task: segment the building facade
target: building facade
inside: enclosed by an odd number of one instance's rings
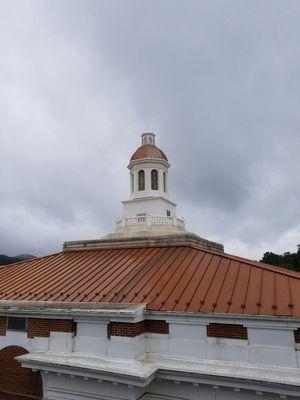
[[[300,398],[300,274],[224,253],[223,246],[188,232],[183,219],[177,217],[175,203],[169,199],[169,163],[167,157],[155,144],[155,134],[145,132],[142,136],[142,145],[133,155],[129,164],[131,192],[129,200],[123,202],[123,213],[114,232],[101,239],[65,243],[61,253],[2,267],[0,273],[0,399],[22,400],[35,398],[81,400],[85,399],[120,400],[164,400],[295,399]]]

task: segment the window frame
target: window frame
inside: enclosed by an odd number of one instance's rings
[[[20,332],[27,332],[28,323],[28,319],[25,317],[8,316],[7,319],[6,329],[7,331]],[[12,328],[9,327],[10,321],[12,321],[12,319],[14,319],[25,320],[25,324],[24,329],[20,329]]]

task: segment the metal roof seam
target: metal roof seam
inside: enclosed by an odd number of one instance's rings
[[[146,280],[140,290],[142,292],[142,288],[146,286],[163,262],[168,261],[168,260],[175,251],[175,248],[171,248],[163,247],[165,248],[160,248],[160,252],[157,253],[158,256],[160,253],[159,261],[155,258],[141,267],[141,269],[137,271],[137,272],[132,280],[128,280],[127,285],[129,285],[129,291],[131,291],[136,281],[139,277],[139,276],[144,277],[146,273],[152,271],[152,274],[149,275],[148,281]],[[140,284],[141,283],[141,279],[139,279],[138,283]]]
[[[200,312],[204,306],[204,305],[206,302],[207,296],[209,292],[209,290],[214,280],[216,274],[220,265],[223,260],[223,259],[221,256],[216,266],[212,276],[208,285],[206,288],[205,293],[202,297],[202,299],[201,299],[203,303],[201,304],[199,304],[198,312]],[[209,268],[208,266],[207,270]],[[215,307],[214,305],[213,307]]]
[[[35,261],[38,262],[42,259],[55,256],[61,254],[61,252],[56,252],[58,253],[55,253],[44,256],[28,259],[13,263],[4,265],[1,265],[0,271],[0,275],[1,275],[1,271],[7,268],[11,268],[17,265],[19,266],[20,265],[24,263],[33,262]]]
[[[9,269],[5,275],[1,277],[1,284],[7,284],[5,283],[11,281],[11,279],[15,277],[16,273],[16,270],[18,273],[19,269],[19,265],[17,264],[13,264],[13,266]],[[36,259],[39,261],[33,264],[31,260],[27,260],[27,265],[24,266],[28,268],[32,267],[31,268],[39,267],[39,265],[43,263],[44,259]],[[27,268],[22,268],[18,274],[18,280],[22,280],[24,276],[27,276],[28,272]],[[50,262],[51,264],[51,259],[53,263],[58,262],[55,258],[55,256],[51,256],[53,257],[49,257]],[[62,254],[63,253],[59,253],[57,258],[61,258]],[[13,283],[16,283],[15,279]]]
[[[232,301],[236,285],[240,272],[241,269],[240,268],[241,263],[239,261],[238,265],[238,269],[235,280],[234,285],[233,285],[231,294],[230,299],[230,304],[228,304],[227,311],[225,312],[229,313],[229,311],[232,305]]]
[[[141,273],[145,267],[147,267],[151,262],[151,264],[155,264],[157,260],[156,260],[155,256],[159,254],[161,250],[157,248],[151,248],[151,252],[148,255],[146,254],[143,260],[142,265],[137,268],[132,270],[131,273],[126,276],[126,278],[125,282],[120,282],[121,287],[118,288],[118,296],[123,296],[123,291],[126,290],[129,294],[129,290],[128,285],[138,276],[136,275],[141,275]],[[152,256],[151,255],[154,251],[154,254],[150,260],[150,262],[149,263],[148,258]]]
[[[47,292],[49,292],[50,297],[56,296],[56,291],[57,287],[60,287],[59,283],[63,284],[65,282],[64,278],[69,278],[71,273],[73,277],[75,273],[74,270],[79,269],[82,261],[86,259],[85,255],[82,251],[81,253],[77,258],[74,254],[72,257],[66,255],[66,262],[63,269],[58,269],[58,273],[56,273],[56,269],[51,269],[48,274],[45,275],[42,281],[39,278],[38,286],[41,291],[47,289]],[[89,261],[96,257],[96,253],[91,253],[88,258]],[[49,284],[49,280],[52,277],[50,286]],[[66,290],[65,284],[63,289]]]
[[[102,249],[101,252],[103,257],[99,258],[96,257],[94,264],[88,269],[88,273],[84,278],[84,282],[80,273],[80,271],[74,280],[72,281],[70,286],[71,296],[70,300],[75,299],[79,296],[81,296],[83,291],[85,291],[86,287],[90,288],[90,280],[93,280],[93,283],[97,282],[105,276],[109,271],[111,267],[123,261],[128,255],[128,249],[120,249],[119,258],[114,250],[108,249]],[[80,293],[78,295],[78,289],[80,289]],[[97,255],[97,250],[95,254]]]
[[[262,297],[263,283],[263,271],[265,270],[261,270],[261,274],[260,287],[259,299],[258,314],[260,314],[261,306]]]
[[[80,273],[80,268],[82,261],[86,261],[86,255],[82,252],[81,251],[80,258],[76,260],[76,256],[75,259],[75,263],[73,258],[71,258],[67,263],[62,271],[61,270],[59,275],[58,273],[53,280],[52,278],[51,285],[47,285],[48,279],[47,281],[48,276],[47,275],[43,282],[47,282],[46,283],[47,290],[51,292],[61,286],[59,284],[64,282],[65,281],[61,278],[69,278],[71,273],[72,274],[72,278],[74,278],[75,272],[78,268],[79,270],[75,273]],[[97,257],[97,253],[91,253],[88,258],[88,261],[91,262]],[[40,288],[41,289],[45,287],[45,285]],[[64,290],[66,290],[66,288],[64,285]],[[50,275],[51,277],[51,272]]]
[[[161,274],[163,274],[165,269],[167,269],[172,265],[173,259],[175,262],[175,260],[177,256],[176,249],[173,248],[172,252],[166,252],[166,263],[165,268],[163,264],[164,263],[160,263],[159,268],[152,273],[147,281],[146,285],[149,287],[148,292],[148,296],[152,297],[152,301],[148,305],[147,303],[147,307],[152,308],[157,306],[159,309],[161,306],[161,302],[159,302],[159,298],[161,295],[160,289],[157,286],[157,284],[161,278]]]
[[[250,270],[248,276],[246,287],[245,293],[244,296],[243,302],[242,304],[244,305],[243,310],[243,314],[245,313],[246,303],[247,295],[249,287],[251,273],[253,266],[250,266]]]
[[[176,273],[180,268],[182,264],[182,263],[179,262],[175,269],[172,273],[170,277],[169,276],[169,281],[165,283],[166,284],[162,287],[161,292],[163,292],[169,283]],[[166,302],[169,296],[169,295],[162,300],[165,302]],[[182,248],[182,252],[184,251]],[[189,261],[188,266],[190,263]],[[182,256],[185,257],[185,255]],[[184,261],[183,259],[182,261]],[[188,257],[188,254],[187,255]],[[182,274],[181,275],[182,277]],[[174,287],[173,288],[174,290]]]
[[[91,275],[91,271],[97,270],[99,264],[109,257],[111,256],[111,252],[107,253],[104,252],[100,253],[100,260],[96,251],[92,253],[89,258],[83,251],[83,258],[78,263],[70,265],[70,268],[65,276],[69,277],[71,272],[72,278],[67,287],[64,287],[64,292],[68,291],[70,293],[64,293],[62,294],[58,292],[53,300],[61,299],[61,296],[65,296],[70,297],[74,292],[72,291],[75,286],[75,282],[78,282],[78,284],[82,284],[82,271],[85,269],[82,265],[83,261],[85,264],[88,260],[90,265],[89,265],[88,269],[84,271],[86,280],[90,273]],[[59,277],[59,282],[61,279]]]
[[[172,291],[169,295],[167,299],[167,304],[169,303],[172,310],[174,309],[175,305],[179,302],[178,298],[180,298],[185,289],[193,277],[195,270],[197,267],[198,263],[196,264],[195,262],[200,253],[193,249],[195,252],[192,258],[187,266],[183,271],[181,277],[181,278],[175,286]],[[188,275],[189,273],[190,277],[187,276],[187,281],[184,285],[180,291],[180,286],[181,286],[184,280],[184,276]],[[194,270],[190,271],[189,270],[194,267],[191,266],[195,264]],[[201,260],[203,259],[204,255],[203,251],[202,253]],[[175,297],[175,299],[171,301],[171,296]],[[177,289],[180,294],[176,294]],[[163,308],[167,308],[167,305],[166,307]]]
[[[147,249],[147,253],[143,254],[141,254],[133,261],[128,265],[124,271],[122,271],[122,275],[124,273],[124,278],[126,278],[128,271],[129,268],[129,273],[139,269],[140,257],[142,262],[143,261],[146,259],[146,260],[150,257],[153,250],[152,248],[149,249]],[[108,301],[113,301],[114,297],[118,296],[119,292],[120,291],[116,289],[116,287],[114,287],[113,291],[117,290],[118,294],[117,292],[116,296],[114,292],[111,296],[106,296]],[[119,274],[118,273],[118,278],[120,278],[122,276]],[[108,284],[104,289],[107,291],[107,289]],[[118,287],[119,282],[118,284],[117,282],[117,287]]]
[[[190,304],[195,296],[196,293],[204,278],[209,268],[209,267],[214,259],[213,255],[209,260],[203,273],[200,279],[200,280],[196,286],[193,293],[190,296],[190,297],[189,301],[186,302],[186,306],[185,311],[186,311]],[[204,302],[204,299],[200,299],[203,300]],[[188,303],[189,305],[187,305]]]
[[[113,249],[111,255],[107,258],[104,264],[106,266],[100,271],[96,268],[90,272],[89,279],[93,279],[92,288],[99,288],[99,291],[106,290],[106,286],[110,283],[105,284],[106,279],[111,279],[111,277],[116,271],[119,265],[123,264],[128,262],[133,255],[138,254],[137,249],[125,249],[122,253],[122,257],[118,259],[117,254]],[[86,286],[91,291],[90,281],[86,277],[84,284],[84,286],[80,285],[81,293],[77,296],[83,296],[82,291],[86,290]],[[101,284],[101,290],[99,285]],[[104,283],[104,287],[103,286]]]
[[[1,283],[3,285],[12,281],[13,279],[13,283],[10,287],[10,289],[13,293],[13,291],[18,290],[19,287],[22,287],[26,292],[26,287],[31,287],[34,280],[39,280],[35,278],[37,277],[34,273],[30,273],[28,277],[28,270],[24,271],[22,269],[22,273],[17,275],[18,279],[17,280],[15,275],[19,272],[15,270],[14,275],[10,276],[8,280],[4,281],[3,279]],[[37,272],[41,273],[49,268],[49,266],[58,265],[59,265],[60,259],[63,257],[57,257],[57,260],[54,256],[53,258],[49,258],[48,262],[44,265],[40,262],[32,267],[37,268]],[[25,287],[24,283],[26,283]]]
[[[224,278],[223,278],[220,288],[216,297],[216,304],[213,308],[213,312],[215,310],[219,302],[220,292],[221,294],[222,289],[228,273],[230,265],[230,261],[228,259],[227,261],[227,266]]]
[[[289,277],[288,278],[288,287],[289,297],[289,301],[288,305],[290,309],[291,313],[291,316],[293,316],[293,300],[292,295],[291,284],[290,280],[292,279]]]
[[[154,280],[155,282],[148,291],[148,296],[153,291],[156,284],[159,278],[159,276],[156,280],[156,277],[159,273],[161,269],[165,267],[164,262],[165,262],[167,266],[170,262],[170,259],[176,255],[177,248],[175,247],[171,247],[173,248],[163,248],[166,249],[166,250],[163,257],[160,259],[158,265],[153,265],[152,263],[150,268],[149,269],[149,273],[150,275],[147,280],[146,278],[144,283],[140,282],[139,284],[142,285],[140,291],[142,291],[144,287],[150,285],[151,280]]]
[[[187,271],[194,260],[197,254],[197,250],[191,249],[195,252],[194,253],[187,256],[190,256],[190,261],[189,259],[184,268],[182,265],[182,263],[178,265],[172,276],[173,280],[177,276],[177,272],[179,276],[177,280],[176,281],[175,286],[170,287],[172,286],[166,284],[165,287],[161,292],[165,291],[165,295],[164,299],[165,303],[162,308],[164,309],[167,308],[167,304],[171,302],[171,297],[174,296],[174,291],[175,293],[176,289],[180,284],[183,277]],[[183,261],[186,261],[188,257],[185,257],[187,258]],[[182,271],[179,270],[182,269]],[[171,281],[171,276],[170,279]]]
[[[260,268],[285,275],[291,276],[295,278],[300,279],[300,274],[295,271],[292,271],[284,268],[271,265],[261,262],[254,260],[250,260],[240,257],[225,253],[222,253],[222,256],[231,260],[235,260],[240,262],[242,264],[259,267]],[[220,253],[214,252],[211,250],[206,250],[204,251],[212,253],[216,255],[220,255]]]

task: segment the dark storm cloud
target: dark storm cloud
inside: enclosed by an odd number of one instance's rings
[[[0,196],[1,252],[31,252],[41,254],[59,249],[63,240],[96,237],[113,230],[115,219],[120,213],[119,201],[128,197],[127,166],[129,157],[139,143],[139,133],[148,126],[158,134],[158,142],[167,153],[171,163],[171,191],[191,231],[224,243],[228,251],[258,258],[267,250],[281,251],[295,248],[300,235],[299,186],[300,67],[299,26],[300,6],[298,1],[254,1],[246,3],[238,1],[67,1],[0,1],[0,52],[0,111],[1,181]]]

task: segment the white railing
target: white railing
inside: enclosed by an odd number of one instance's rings
[[[155,225],[170,226],[174,226],[183,229],[185,229],[185,225],[184,220],[176,217],[166,216],[156,216],[140,215],[142,216],[128,217],[123,217],[117,220],[117,224],[118,228],[124,228],[132,226],[136,226],[149,225],[147,226]]]

